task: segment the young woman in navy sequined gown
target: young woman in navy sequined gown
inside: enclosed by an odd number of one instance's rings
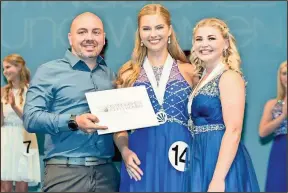
[[[121,170],[121,174],[120,191],[125,192],[175,192],[182,191],[183,178],[185,165],[185,154],[191,137],[187,127],[188,115],[186,105],[187,107],[188,97],[192,89],[191,87],[194,74],[194,66],[188,63],[188,60],[178,44],[171,23],[170,15],[167,9],[161,5],[155,4],[151,4],[143,7],[138,15],[138,28],[136,34],[135,48],[133,52],[132,59],[122,66],[119,72],[117,83],[118,87],[140,86],[144,85],[146,88],[153,107],[159,121],[160,125],[152,127],[137,129],[131,132],[128,139],[127,131],[115,134],[114,138],[123,158],[123,162]]]
[[[280,66],[278,71],[277,84],[277,98],[268,101],[265,106],[260,124],[259,131],[259,135],[262,137],[266,137],[273,133],[274,137],[269,159],[268,166],[265,191],[268,192],[287,192],[287,61],[284,61]]]
[[[214,18],[208,18],[200,21],[193,30],[193,46],[191,52],[191,62],[195,64],[204,67],[204,71],[202,77],[189,98],[188,110],[191,117],[189,121],[189,127],[193,138],[190,151],[190,161],[187,165],[187,191],[194,192],[250,192],[259,191],[258,183],[251,159],[244,145],[240,140],[243,124],[245,100],[245,83],[240,68],[240,57],[236,48],[235,41],[226,24],[221,20]]]

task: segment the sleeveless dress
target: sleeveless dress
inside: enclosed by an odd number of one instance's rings
[[[274,132],[274,139],[271,150],[269,158],[267,175],[265,191],[268,192],[287,192],[287,119],[285,119],[281,124]],[[279,100],[275,105],[272,111],[272,115],[273,119],[274,119],[281,115],[282,111],[283,101]]]
[[[219,87],[219,82],[221,75],[227,70],[224,70],[214,77],[195,93],[192,103],[191,118],[193,122],[192,126],[189,129],[193,137],[189,157],[190,159],[186,169],[187,175],[187,180],[186,184],[188,192],[207,192],[208,188],[213,176],[217,161],[223,135],[225,131],[225,127],[222,112]],[[259,188],[258,183],[252,162],[247,150],[242,142],[240,142],[236,156],[225,179],[225,192],[259,192]]]
[[[40,164],[38,148],[29,148],[28,152],[27,154],[27,150],[28,144],[24,143],[24,129],[23,122],[11,107],[10,104],[5,104],[5,100],[2,99],[4,119],[4,123],[1,127],[1,181],[21,181],[28,182],[30,185],[34,186],[41,182]],[[19,96],[20,89],[12,89],[15,97],[15,103],[19,105],[20,103],[20,94]],[[27,89],[25,89],[23,93],[23,100],[25,101]]]
[[[139,182],[129,178],[124,162],[122,163],[121,172],[120,192],[174,192],[183,191],[182,186],[184,182],[185,156],[186,152],[185,145],[186,143],[187,147],[191,139],[190,133],[187,128],[188,115],[187,108],[188,97],[192,89],[180,73],[176,61],[174,61],[166,87],[163,105],[164,110],[168,117],[167,122],[158,126],[134,130],[129,136],[129,148],[137,155],[141,162],[140,167],[144,174]],[[144,85],[146,88],[152,105],[156,114],[161,108],[143,66],[142,66],[139,77],[134,84],[134,86],[139,86]]]

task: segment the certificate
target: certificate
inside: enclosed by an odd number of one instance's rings
[[[99,118],[99,123],[96,124],[109,127],[105,130],[97,130],[98,134],[100,135],[109,133],[113,133],[126,130],[137,129],[159,125],[157,118],[151,103],[145,86],[138,86],[136,87],[123,88],[101,91],[91,92],[85,93],[91,113]]]

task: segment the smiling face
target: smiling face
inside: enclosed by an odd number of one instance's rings
[[[197,57],[205,63],[208,64],[214,64],[218,63],[222,61],[223,50],[227,49],[229,45],[227,40],[223,38],[222,34],[221,34],[220,30],[215,27],[209,26],[203,26],[198,28],[195,32],[193,42],[193,48]]]
[[[145,15],[141,17],[140,22],[139,29],[140,37],[144,45],[147,47],[148,51],[155,52],[157,52],[167,48],[168,40],[168,38],[171,34],[171,27],[167,24],[162,16],[158,14],[153,14],[155,15]]]
[[[97,58],[97,57],[100,53],[102,50],[105,43],[105,35],[102,21],[95,15],[91,13],[83,13],[75,18],[72,23],[70,32],[68,35],[69,42],[72,49],[72,53],[85,60],[86,59],[91,59]]]
[[[3,73],[8,82],[13,82],[19,80],[20,80],[21,66],[19,65],[14,65],[6,61],[3,61]]]

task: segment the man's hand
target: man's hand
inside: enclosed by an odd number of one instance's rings
[[[97,124],[99,121],[99,120],[96,116],[89,113],[84,113],[86,114],[81,114],[83,115],[76,116],[76,120],[79,129],[86,133],[93,133],[97,131],[98,130],[104,130],[109,128],[106,126],[100,126]]]

